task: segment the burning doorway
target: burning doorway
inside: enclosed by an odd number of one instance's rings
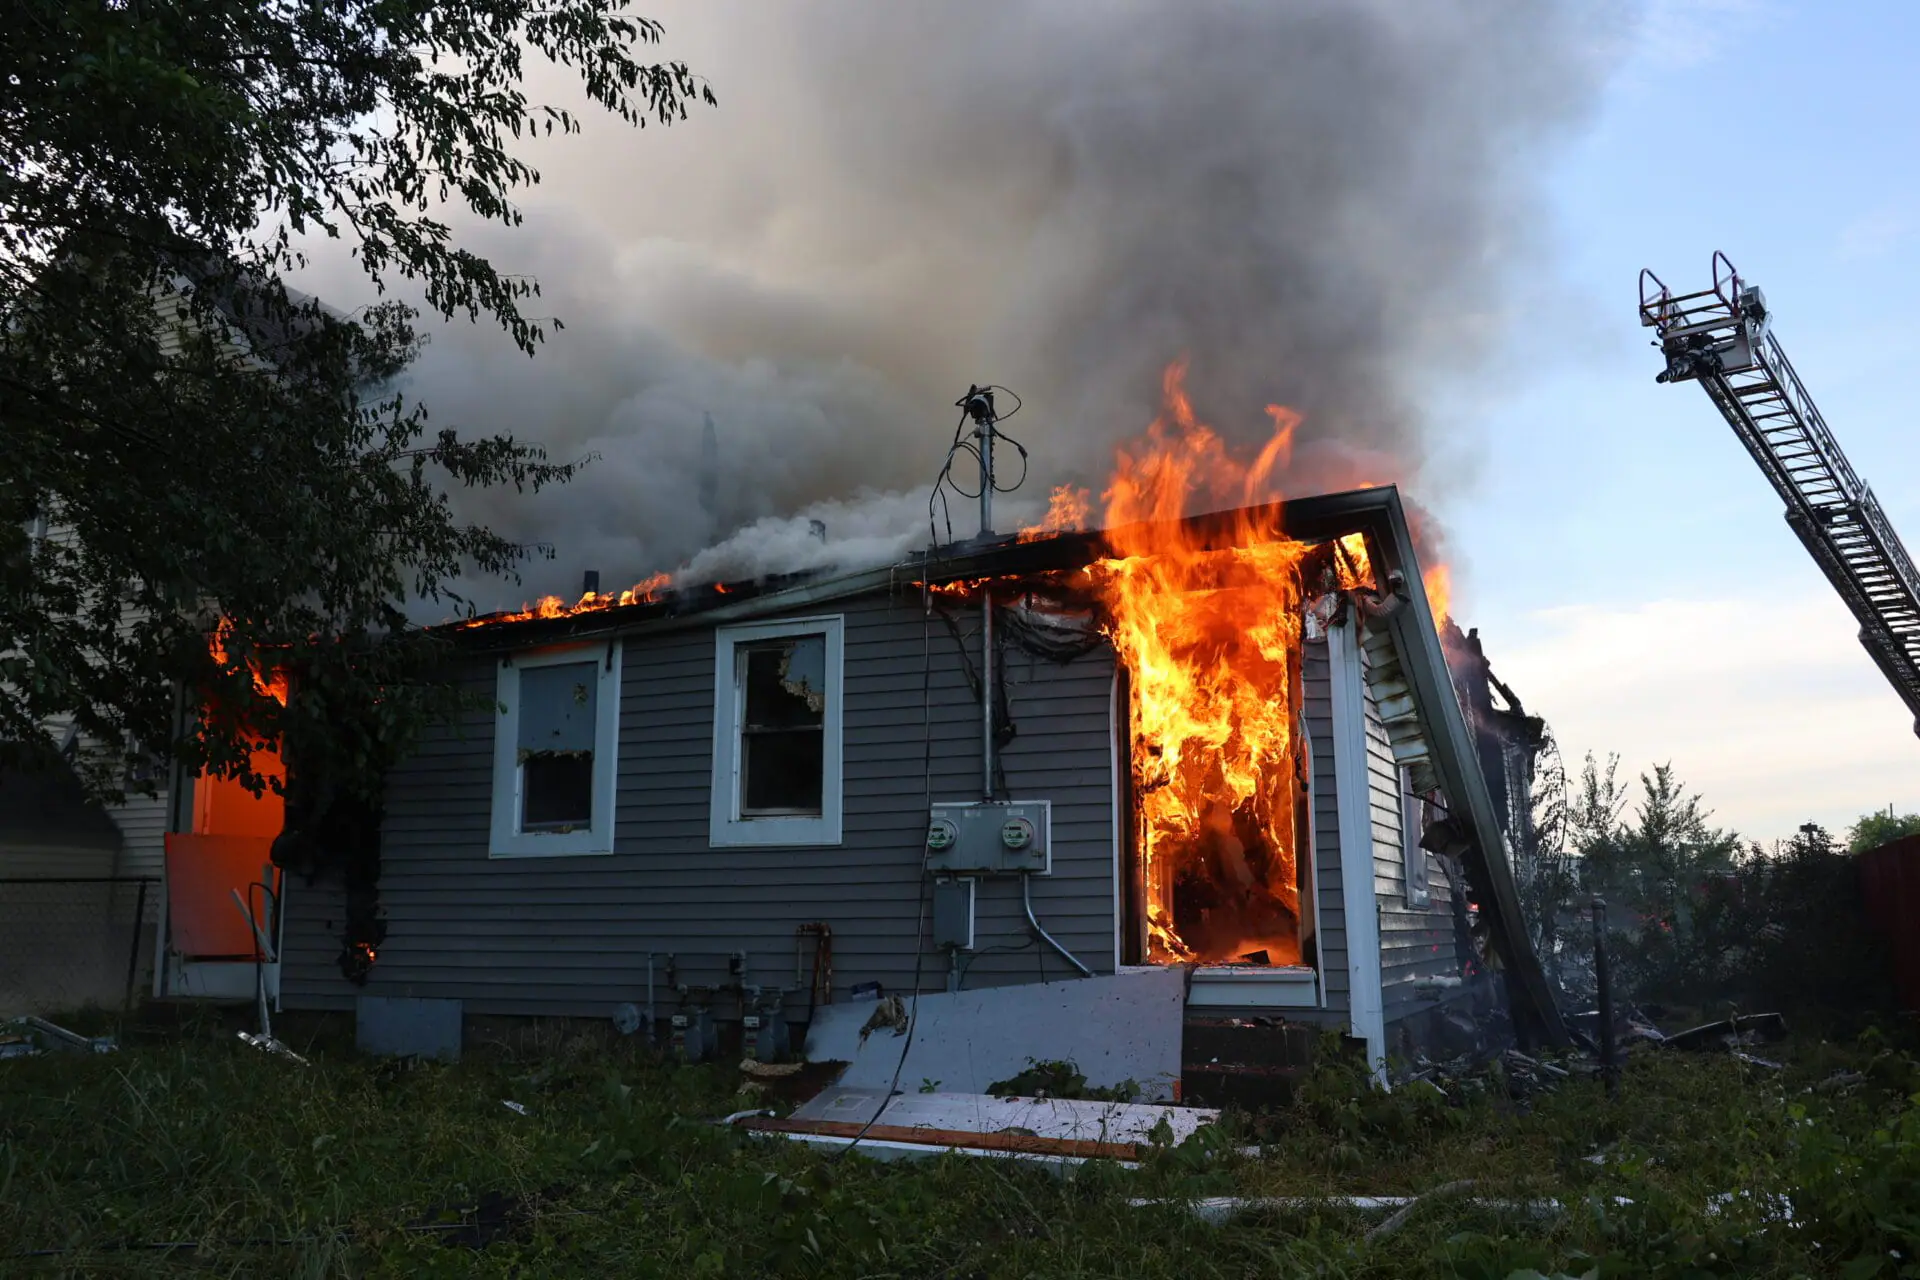
[[[156,966],[164,995],[238,999],[264,990],[277,999],[281,877],[271,861],[271,844],[284,825],[286,802],[274,784],[284,783],[285,769],[277,744],[264,740],[253,745],[251,767],[268,782],[260,793],[249,790],[238,778],[203,773],[191,779],[191,812],[178,815],[189,827],[165,835],[163,965]],[[288,690],[285,675],[253,666],[255,693],[284,705]],[[224,666],[228,662],[223,642],[228,627],[224,620],[209,643],[213,658]]]
[[[1118,751],[1123,764],[1126,910],[1122,955],[1123,963],[1288,966],[1311,962],[1306,940],[1311,931],[1310,745],[1304,721],[1301,570],[1309,546],[1270,536],[1246,546],[1129,557],[1105,563],[1108,628],[1122,673]]]
[[[1242,463],[1210,428],[1196,420],[1182,386],[1183,365],[1167,371],[1164,410],[1137,445],[1122,447],[1106,497],[1106,555],[1091,570],[1126,691],[1121,753],[1127,796],[1126,912],[1121,947],[1123,963],[1285,967],[1311,963],[1310,748],[1304,720],[1303,638],[1306,603],[1330,588],[1359,586],[1371,576],[1361,539],[1311,545],[1284,533],[1274,480],[1288,465],[1297,414],[1269,405],[1274,433],[1251,462]],[[1226,511],[1189,519],[1194,501]]]

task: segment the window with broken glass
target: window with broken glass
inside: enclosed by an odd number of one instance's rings
[[[516,761],[521,773],[519,791],[521,802],[519,829],[524,832],[564,832],[590,828],[593,816],[598,674],[595,661],[529,667],[521,671]]]
[[[1426,799],[1415,790],[1410,769],[1403,767],[1400,772],[1402,823],[1402,848],[1405,900],[1409,907],[1424,907],[1430,902],[1430,886],[1426,850],[1420,845],[1429,819]]]
[[[827,644],[825,635],[812,634],[741,644],[735,650],[738,703],[738,811],[741,817],[821,816],[826,782]]]

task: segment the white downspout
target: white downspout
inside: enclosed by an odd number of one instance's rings
[[[1365,1043],[1369,1068],[1383,1088],[1387,1084],[1378,907],[1376,897],[1363,675],[1357,634],[1358,620],[1351,615],[1328,628],[1334,768],[1347,947],[1351,1035]]]

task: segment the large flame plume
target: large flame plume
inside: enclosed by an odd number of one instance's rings
[[[1289,965],[1300,961],[1298,848],[1302,772],[1297,736],[1302,614],[1300,563],[1311,547],[1285,537],[1280,528],[1274,479],[1287,465],[1298,414],[1269,405],[1275,431],[1251,462],[1239,461],[1214,431],[1196,418],[1183,386],[1185,364],[1177,362],[1164,373],[1164,409],[1138,444],[1122,447],[1105,497],[1108,555],[1095,568],[1112,642],[1130,683],[1130,740],[1136,852],[1142,880],[1146,960],[1154,963],[1247,961]],[[1239,524],[1225,549],[1212,549],[1180,522],[1190,510],[1222,508]]]

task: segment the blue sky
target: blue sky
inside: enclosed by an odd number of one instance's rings
[[[1497,671],[1555,728],[1571,764],[1587,751],[1620,753],[1627,771],[1669,760],[1727,826],[1769,841],[1812,819],[1839,828],[1873,807],[1920,811],[1920,747],[1910,716],[1855,640],[1857,626],[1781,519],[1781,503],[1699,388],[1654,384],[1659,362],[1634,318],[1636,272],[1650,266],[1679,292],[1705,286],[1712,250],[1723,249],[1772,304],[1776,332],[1849,457],[1912,548],[1920,543],[1920,415],[1907,388],[1920,331],[1920,168],[1916,168],[1920,6],[1897,3],[1793,5],[1723,2],[1656,6],[1587,131],[1559,154],[1550,173],[1549,275],[1531,290],[1501,359],[1466,385],[1444,388],[1445,420],[1461,424],[1448,458],[1459,479],[1434,495],[1452,536],[1461,619],[1480,628]]]

